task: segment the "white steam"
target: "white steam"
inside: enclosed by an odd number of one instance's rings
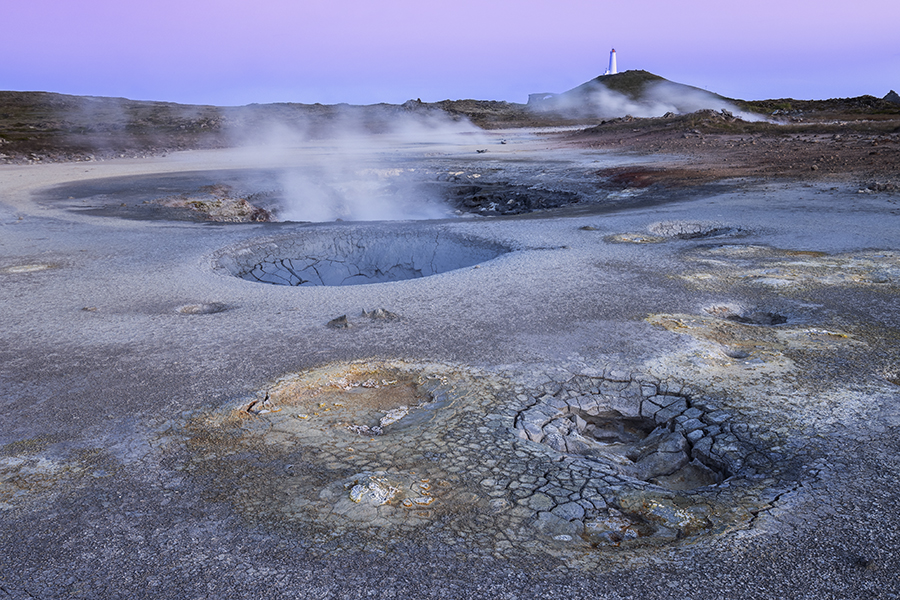
[[[279,221],[332,221],[411,220],[440,218],[451,215],[450,207],[423,183],[423,175],[410,159],[420,159],[427,153],[472,152],[484,139],[479,130],[467,121],[455,120],[442,111],[415,110],[408,111],[375,107],[347,107],[325,116],[270,120],[255,124],[243,141],[244,150],[253,154],[254,163],[278,167],[278,174],[272,184],[281,200],[274,216]]]
[[[746,121],[763,120],[760,116],[742,111],[722,98],[702,90],[666,81],[660,81],[646,86],[640,98],[636,100],[608,88],[600,82],[596,82],[592,87],[580,94],[562,94],[542,103],[543,109],[562,113],[577,118],[589,118],[610,119],[628,116],[648,118],[664,116],[668,113],[685,114],[707,109],[718,111],[725,110]]]

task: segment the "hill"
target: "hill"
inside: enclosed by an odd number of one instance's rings
[[[676,83],[644,70],[629,70],[624,72],[610,75],[602,75],[559,95],[563,97],[582,98],[594,93],[601,86],[611,91],[616,92],[636,101],[641,100],[645,95],[649,86],[664,82],[685,90],[692,90],[703,93],[708,93],[698,88]]]
[[[724,110],[736,110],[733,104],[726,98],[692,86],[676,83],[644,70],[630,70],[621,73],[599,76],[568,91],[558,94],[540,94],[530,96],[529,107],[536,112],[553,113],[561,116],[606,119],[628,116],[643,117],[659,117],[668,113],[677,114],[688,113],[703,109]]]

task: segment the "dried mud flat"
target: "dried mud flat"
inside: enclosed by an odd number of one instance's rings
[[[551,135],[523,129],[497,131],[428,148],[391,147],[384,172],[409,174],[463,202],[447,218],[412,222],[273,223],[257,218],[157,212],[149,197],[183,205],[232,199],[235,213],[253,214],[240,187],[231,173],[260,165],[222,149],[152,158],[3,166],[0,193],[0,290],[4,323],[2,355],[3,424],[0,430],[0,591],[8,597],[473,597],[746,598],[795,597],[896,598],[900,523],[895,510],[898,481],[900,274],[897,137],[890,118],[805,117],[781,128],[737,123],[719,112],[658,119],[621,120]],[[516,214],[496,207],[524,190],[561,206]],[[289,156],[299,162],[323,150]]]

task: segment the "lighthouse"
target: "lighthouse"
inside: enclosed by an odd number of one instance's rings
[[[617,74],[616,53],[615,49],[613,48],[610,53],[609,66],[604,75],[610,75]]]

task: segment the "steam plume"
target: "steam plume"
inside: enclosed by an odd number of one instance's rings
[[[445,152],[480,143],[482,137],[479,130],[465,120],[455,120],[440,110],[411,110],[377,107],[328,107],[333,113],[323,116],[308,116],[286,119],[266,119],[234,128],[240,145],[259,162],[279,167],[275,183],[282,201],[275,211],[276,219],[284,221],[382,220],[427,219],[449,216],[451,209],[441,200],[424,191],[420,173],[404,159],[409,156],[421,157],[427,149],[440,149]]]

